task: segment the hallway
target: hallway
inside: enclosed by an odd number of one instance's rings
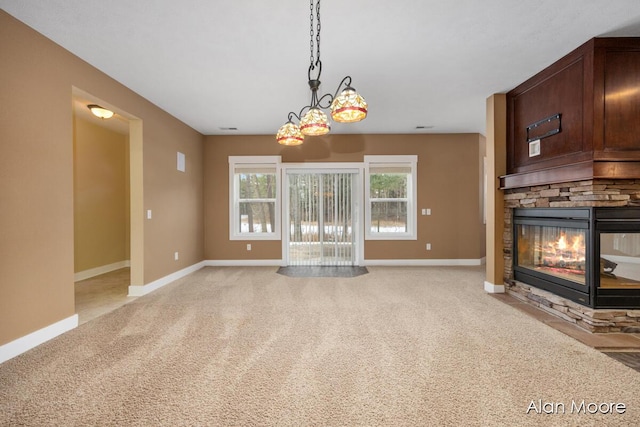
[[[79,317],[79,324],[85,323],[100,316],[110,312],[135,299],[137,297],[128,297],[128,287],[130,284],[130,268],[124,268],[83,280],[75,283],[75,304],[76,312]]]

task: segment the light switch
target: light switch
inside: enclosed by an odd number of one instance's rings
[[[152,217],[152,213],[151,209],[148,209],[147,212],[147,219],[151,219]]]

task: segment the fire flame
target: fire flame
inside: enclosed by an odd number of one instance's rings
[[[558,241],[556,246],[557,246],[558,249],[563,250],[567,248],[567,245],[565,235],[561,235],[561,236]]]
[[[547,244],[547,247],[545,259],[545,264],[550,266],[565,265],[565,262],[584,262],[585,258],[585,247],[583,237],[581,234],[568,238],[565,233],[562,233],[556,242],[552,241]]]

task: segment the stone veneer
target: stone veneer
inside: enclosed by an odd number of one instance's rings
[[[640,180],[614,180],[595,179],[587,181],[571,182],[504,190],[505,216],[503,240],[505,265],[504,278],[506,292],[518,299],[592,332],[640,332],[640,309],[592,309],[533,286],[514,280],[512,266],[513,262],[512,245],[513,241],[512,230],[513,208],[524,207],[528,208],[539,207],[607,207],[640,206]]]

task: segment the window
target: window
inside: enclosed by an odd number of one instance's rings
[[[280,156],[229,156],[230,185],[230,240],[280,240],[280,224],[281,220],[279,196],[280,190]]]
[[[417,156],[365,156],[366,227],[365,234],[368,239],[413,240],[417,238],[415,207],[416,203],[416,172]]]

